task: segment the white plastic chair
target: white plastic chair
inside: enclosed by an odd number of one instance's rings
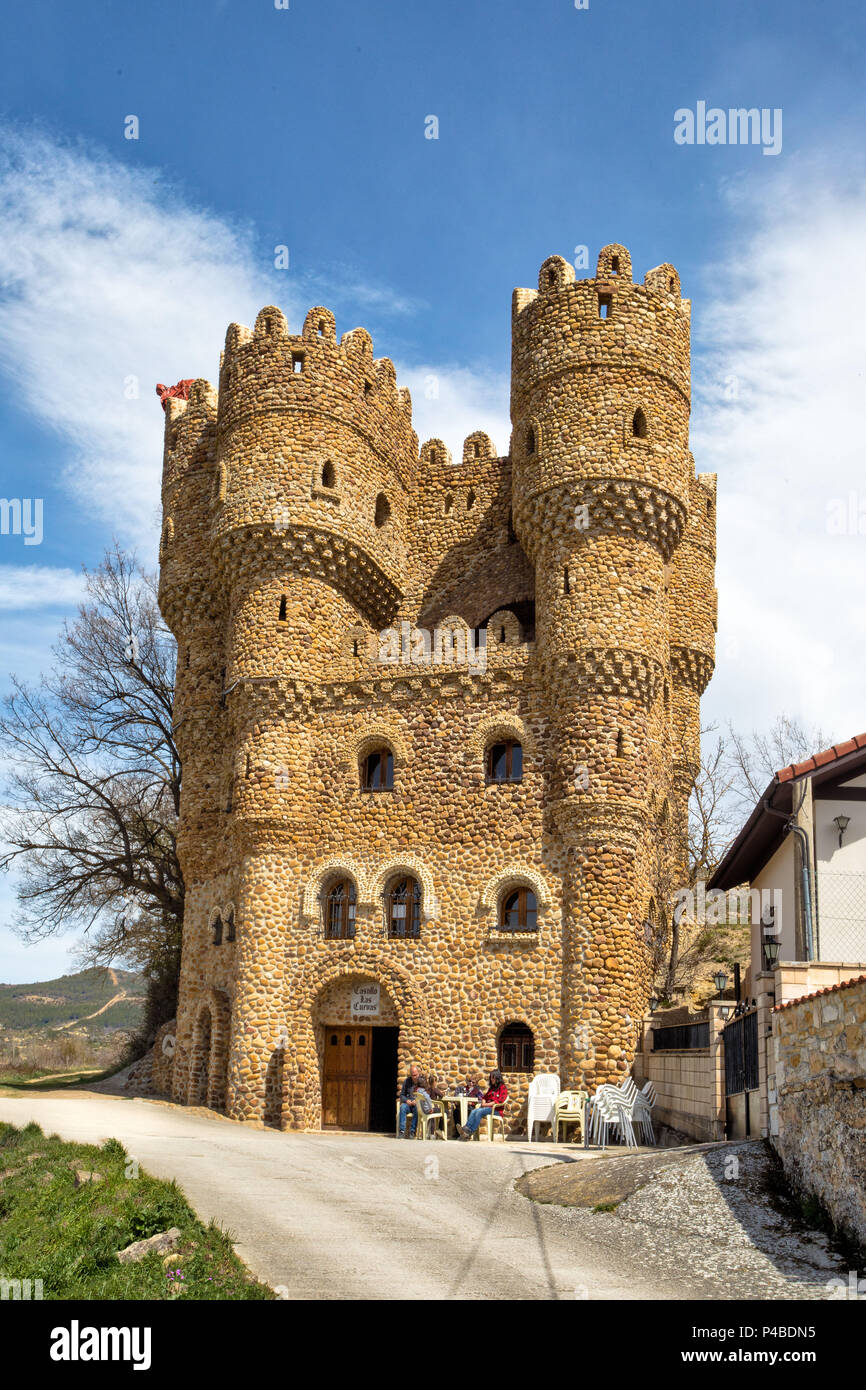
[[[532,1143],[534,1124],[541,1123],[553,1124],[556,1101],[560,1093],[560,1080],[557,1074],[540,1074],[535,1076],[530,1084],[528,1096],[527,1129],[528,1141]]]
[[[587,1091],[571,1090],[561,1091],[555,1102],[554,1116],[552,1128],[554,1144],[559,1142],[559,1131],[561,1126],[567,1137],[567,1128],[569,1124],[579,1126],[581,1138],[583,1138],[585,1107],[588,1096]]]
[[[437,1125],[441,1122],[442,1126],[442,1136],[447,1142],[447,1123],[448,1117],[446,1105],[442,1101],[432,1100],[433,1110],[426,1114],[422,1109],[420,1103],[415,1102],[418,1119],[415,1138],[420,1139],[425,1139],[435,1134]]]
[[[651,1081],[647,1081],[640,1091],[636,1092],[632,1105],[632,1120],[633,1126],[639,1126],[642,1138],[648,1145],[655,1146],[655,1141],[651,1113],[656,1101],[655,1087]]]
[[[630,1147],[638,1147],[634,1134],[631,1116],[631,1106],[620,1088],[611,1084],[603,1084],[596,1091],[592,1101],[591,1138],[594,1143],[600,1143],[603,1150],[606,1146],[610,1129],[618,1128],[626,1145]]]

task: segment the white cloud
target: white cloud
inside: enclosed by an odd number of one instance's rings
[[[473,431],[482,430],[492,438],[499,455],[507,454],[510,446],[509,395],[509,379],[497,373],[451,364],[398,368],[399,383],[410,388],[413,406],[413,425],[422,443],[431,438],[441,438],[451,451],[453,463],[461,463],[463,442]]]
[[[260,306],[274,298],[273,281],[255,266],[248,236],[205,211],[195,209],[161,185],[153,170],[134,170],[113,159],[54,142],[44,135],[6,131],[0,137],[0,208],[5,232],[0,240],[0,364],[16,384],[25,408],[71,443],[75,458],[64,479],[84,512],[107,521],[123,537],[152,551],[162,446],[162,415],[154,390],[157,381],[171,383],[183,376],[215,378],[226,327],[232,320],[251,321]],[[134,379],[139,397],[126,398]]]
[[[47,608],[63,608],[77,605],[84,597],[84,579],[82,573],[70,569],[31,565],[13,566],[0,566],[0,610],[16,611]]]
[[[863,378],[866,349],[866,181],[856,178],[838,187],[819,169],[804,164],[759,185],[738,185],[729,190],[733,226],[723,262],[707,272],[705,290],[695,295],[695,411],[691,439],[699,470],[719,473],[718,548],[719,629],[716,674],[704,702],[707,715],[748,728],[765,726],[783,710],[842,738],[866,728],[866,706],[862,694],[862,656],[866,631],[866,471],[864,467]],[[863,514],[862,533],[831,534],[834,503],[846,514],[851,493]]]

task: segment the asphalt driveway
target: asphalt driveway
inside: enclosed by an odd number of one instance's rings
[[[157,1102],[67,1091],[29,1096],[0,1096],[0,1118],[20,1126],[34,1119],[44,1130],[74,1141],[100,1142],[114,1135],[151,1174],[177,1181],[200,1216],[232,1231],[238,1252],[257,1276],[293,1299],[658,1299],[755,1297],[782,1298],[827,1297],[822,1285],[836,1270],[836,1261],[816,1246],[816,1258],[782,1268],[771,1252],[757,1247],[724,1203],[712,1234],[712,1247],[684,1221],[681,1232],[667,1215],[663,1228],[620,1219],[623,1212],[596,1212],[531,1201],[513,1189],[515,1180],[532,1169],[555,1162],[586,1162],[583,1151],[553,1150],[549,1144],[418,1141],[373,1135],[283,1133],[246,1127],[217,1116]],[[732,1259],[743,1262],[744,1284],[732,1286],[730,1268],[719,1262],[719,1242],[726,1244],[728,1222]]]

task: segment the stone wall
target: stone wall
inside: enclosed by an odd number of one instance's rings
[[[781,1004],[775,1009],[772,1063],[776,1071],[768,1078],[771,1140],[779,1154],[790,1182],[800,1193],[817,1197],[839,1229],[866,1246],[866,975],[857,980],[832,987],[802,999]]]

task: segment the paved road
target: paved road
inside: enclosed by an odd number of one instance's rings
[[[31,1120],[71,1141],[98,1142],[115,1135],[151,1174],[176,1179],[203,1220],[213,1219],[233,1233],[239,1253],[258,1277],[300,1299],[664,1299],[737,1297],[728,1274],[700,1274],[707,1246],[699,1244],[681,1264],[665,1236],[665,1259],[653,1260],[654,1234],[645,1246],[633,1227],[616,1217],[532,1202],[512,1190],[514,1179],[529,1169],[553,1162],[583,1161],[579,1153],[559,1158],[548,1145],[403,1141],[376,1135],[282,1133],[245,1127],[219,1117],[155,1102],[68,1091],[61,1093],[0,1098],[0,1119],[20,1125]],[[763,1296],[800,1298],[795,1281],[772,1270],[773,1291]],[[738,1226],[731,1237],[735,1244],[744,1238]]]

